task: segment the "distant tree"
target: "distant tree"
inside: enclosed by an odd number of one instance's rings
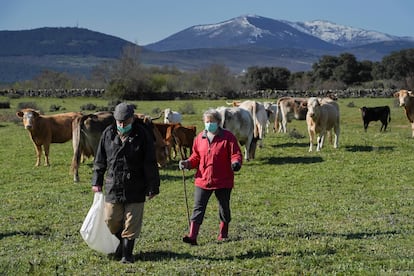
[[[398,52],[394,52],[388,56],[384,57],[382,61],[382,65],[384,66],[386,73],[386,77],[396,80],[400,80],[404,81],[407,88],[412,88],[414,84],[414,49],[410,49],[402,50]]]
[[[339,57],[337,61],[337,64],[333,71],[332,79],[335,80],[342,82],[348,85],[355,83],[359,81],[359,75],[360,67],[354,55],[348,53],[344,53],[339,56]]]
[[[256,66],[248,68],[243,81],[243,84],[248,88],[259,90],[274,89],[278,89],[280,90],[287,89],[290,76],[290,72],[288,69],[280,67],[259,67]]]

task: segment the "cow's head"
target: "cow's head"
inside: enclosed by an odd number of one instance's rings
[[[401,90],[395,93],[394,92],[394,97],[399,99],[399,105],[402,107],[407,105],[409,101],[409,98],[412,94],[412,92],[407,90]]]
[[[361,113],[363,118],[364,118],[366,113],[367,107],[364,106],[360,108]]]
[[[317,118],[319,115],[319,111],[320,103],[317,97],[312,97],[308,99],[307,104],[307,116],[311,117],[312,118]]]
[[[39,112],[32,109],[24,109],[22,110],[17,112],[16,115],[21,118],[22,118],[25,129],[31,130],[34,127],[36,118],[37,118],[40,116]]]

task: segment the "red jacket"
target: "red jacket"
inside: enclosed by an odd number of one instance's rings
[[[199,133],[195,139],[193,144],[192,153],[188,160],[189,160],[191,168],[197,168],[197,171],[195,175],[195,185],[204,189],[234,188],[234,172],[232,171],[231,164],[237,162],[242,163],[242,154],[236,137],[229,131],[221,128],[210,144],[205,131]]]

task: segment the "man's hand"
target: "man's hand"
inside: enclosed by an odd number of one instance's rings
[[[92,190],[94,193],[98,192],[102,192],[102,186],[92,186]]]

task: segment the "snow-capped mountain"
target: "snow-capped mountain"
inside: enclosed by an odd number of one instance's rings
[[[325,50],[335,50],[360,46],[372,43],[401,40],[410,41],[414,41],[412,38],[403,38],[379,32],[360,29],[337,24],[326,21],[319,20],[304,22],[292,22],[284,20],[277,20],[255,15],[245,15],[215,24],[199,25],[191,27],[170,36],[158,42],[144,46],[150,50],[161,51],[166,51],[190,49],[211,48],[246,47],[246,46],[267,48],[274,49],[287,48],[302,49]]]
[[[274,49],[284,48],[309,49],[317,49],[332,50],[338,48],[337,46],[296,28],[285,22],[253,15],[248,15],[235,18],[215,24],[199,25],[191,27],[170,36],[158,42],[144,46],[150,50],[161,51],[165,51],[189,49],[214,48],[245,47],[250,46]]]
[[[295,22],[283,21],[286,23],[299,30],[303,32],[319,38],[327,42],[340,46],[348,48],[373,43],[388,41],[400,40],[404,38],[402,38],[395,36],[375,31],[366,30],[333,23],[328,21],[320,20],[316,20],[312,21],[300,22]]]

